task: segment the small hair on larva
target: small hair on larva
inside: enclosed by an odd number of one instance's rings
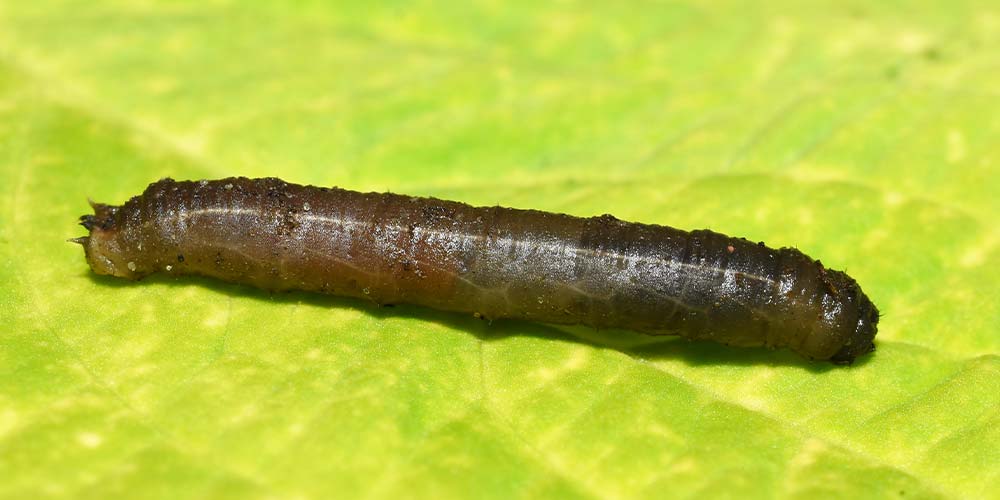
[[[87,261],[95,273],[137,280],[154,273],[206,276],[269,290],[300,290],[370,299],[380,304],[408,303],[448,311],[464,312],[483,319],[513,318],[556,324],[578,324],[716,341],[728,345],[788,348],[807,358],[845,364],[873,350],[879,312],[853,278],[791,248],[778,249],[706,230],[686,231],[664,226],[621,221],[610,215],[586,218],[532,210],[475,206],[439,199],[289,184],[277,178],[229,178],[210,181],[159,180],[119,207],[91,202],[94,213],[80,218],[90,235],[70,240],[84,246]]]

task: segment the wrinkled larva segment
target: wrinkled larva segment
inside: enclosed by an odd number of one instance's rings
[[[872,350],[879,312],[853,279],[791,248],[778,249],[704,230],[689,232],[668,227],[620,221],[609,215],[590,218],[499,207],[478,207],[437,199],[289,184],[278,179],[230,178],[211,181],[179,182],[163,178],[120,207],[92,203],[94,214],[80,218],[90,235],[72,240],[83,245],[93,272],[136,280],[153,273],[207,276],[269,290],[302,290],[369,299],[379,303],[409,303],[443,310],[466,312],[486,319],[517,318],[550,323],[629,329],[656,335],[676,335],[740,346],[787,347],[810,359],[847,363]]]

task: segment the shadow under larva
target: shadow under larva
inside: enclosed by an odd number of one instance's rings
[[[207,276],[269,290],[301,290],[369,299],[381,304],[406,303],[467,313],[486,319],[515,318],[548,323],[634,330],[653,335],[677,335],[738,346],[786,347],[807,358],[845,363],[873,350],[879,312],[853,279],[791,248],[778,249],[705,230],[685,231],[663,226],[620,221],[609,215],[587,218],[530,210],[473,206],[453,201],[290,184],[275,178],[231,178],[209,181],[160,180],[119,207],[92,202],[94,213],[80,218],[90,235],[70,240],[82,244],[93,272],[136,280],[154,273]]]

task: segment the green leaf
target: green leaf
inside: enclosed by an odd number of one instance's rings
[[[1000,8],[987,2],[607,2],[542,4],[538,2],[103,2],[99,5],[39,0],[0,7],[0,497],[634,497],[995,497],[1000,479],[1000,94]],[[434,196],[485,205],[498,204],[714,230],[800,249],[857,278],[882,311],[877,353],[848,368],[808,363],[791,354],[506,321],[486,325],[472,318],[404,306],[382,311],[359,301],[295,293],[276,295],[206,280],[123,282],[91,275],[79,248],[63,240],[83,234],[75,219],[87,211],[86,198],[117,204],[168,174],[176,179],[274,175],[296,182]]]

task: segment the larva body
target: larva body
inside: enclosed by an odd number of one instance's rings
[[[136,280],[153,273],[202,275],[270,290],[303,290],[371,299],[379,303],[407,303],[475,314],[485,318],[518,318],[542,322],[630,329],[651,334],[672,334],[742,346],[787,347],[809,358],[844,363],[872,350],[879,313],[852,278],[841,272],[830,270],[795,249],[776,249],[705,230],[689,232],[662,226],[623,222],[607,215],[591,218],[497,207],[480,208],[453,201],[295,185],[276,179],[231,178],[213,181],[179,182],[164,178],[118,208],[94,203],[95,214],[81,218],[91,235],[80,239],[93,272]]]

